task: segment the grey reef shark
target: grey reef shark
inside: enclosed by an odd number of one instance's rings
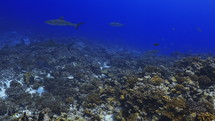
[[[55,19],[46,21],[44,22],[50,25],[63,26],[74,26],[77,31],[79,27],[79,26],[85,23],[82,23],[84,22],[78,23],[77,24],[64,20],[64,17],[60,17],[59,19]]]
[[[125,25],[118,22],[112,22],[108,24],[111,26],[116,27],[121,27]]]

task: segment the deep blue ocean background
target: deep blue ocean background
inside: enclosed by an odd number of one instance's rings
[[[176,51],[188,53],[214,53],[215,49],[215,0],[0,0],[0,11],[1,15],[0,22],[0,33],[11,32],[15,31],[21,33],[32,35],[44,36],[48,38],[57,37],[77,36],[86,38],[92,41],[108,43],[125,46],[142,50],[152,50],[157,49],[164,53],[170,53]],[[45,21],[59,18],[64,15],[65,20],[75,23],[84,22],[85,24],[80,26],[79,30],[75,30],[74,28],[67,26],[51,26],[43,22]],[[112,22],[120,22],[126,26],[121,27],[113,27],[108,24]],[[154,43],[159,43],[159,46],[153,46]]]

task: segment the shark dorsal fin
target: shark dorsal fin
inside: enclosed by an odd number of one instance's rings
[[[58,19],[63,20],[64,20],[64,16],[62,16]]]

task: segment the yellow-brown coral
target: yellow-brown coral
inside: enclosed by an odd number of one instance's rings
[[[134,114],[130,114],[126,119],[126,121],[137,121],[138,119],[139,113],[132,113]]]
[[[185,99],[181,98],[178,98],[174,97],[173,99],[167,98],[165,98],[166,104],[164,107],[159,110],[155,111],[157,112],[161,114],[161,115],[170,119],[173,121],[181,121],[184,117],[184,115],[181,115],[181,111],[182,112],[185,110],[186,106],[186,104]]]
[[[172,91],[176,93],[176,94],[180,94],[185,91],[186,91],[186,88],[181,84],[176,84],[174,88],[175,89],[170,90]]]
[[[127,80],[128,85],[126,86],[131,86],[137,82],[139,81],[137,77],[133,76],[129,76],[128,75]]]
[[[214,115],[210,113],[206,112],[207,113],[201,113],[197,115],[197,120],[200,121],[210,121],[215,120],[215,115]]]
[[[162,110],[157,112],[161,113],[161,115],[166,117],[170,119],[172,121],[182,121],[183,120],[183,116],[181,115],[177,115],[173,113],[175,112],[165,111],[167,110]]]
[[[172,109],[178,108],[182,108],[182,109],[186,107],[186,104],[185,99],[181,98],[177,98],[175,96],[172,100],[167,103],[166,107],[169,108],[174,108]]]
[[[164,83],[164,79],[162,79],[162,78],[158,76],[155,76],[151,78],[150,81],[151,82],[156,85],[158,85],[162,83],[163,81]]]

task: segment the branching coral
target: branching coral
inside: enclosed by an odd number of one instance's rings
[[[210,113],[206,112],[207,113],[201,113],[197,115],[197,120],[200,121],[210,121],[215,120],[215,115],[214,115]]]

